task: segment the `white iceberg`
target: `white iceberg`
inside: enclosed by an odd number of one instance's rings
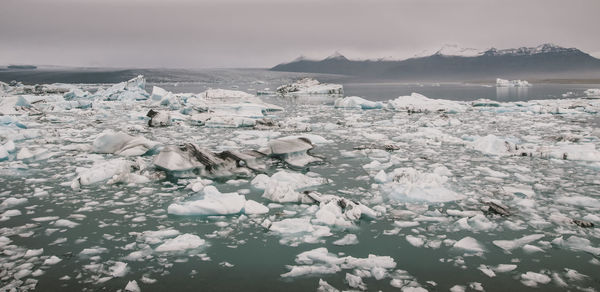
[[[431,99],[423,95],[417,93],[413,93],[409,96],[401,96],[393,100],[388,101],[388,108],[397,111],[407,111],[410,113],[418,113],[441,112],[447,112],[451,113],[464,112],[467,108],[464,103],[455,101],[439,99]]]
[[[497,78],[496,81],[496,87],[530,87],[531,85],[530,83],[524,80],[504,80],[506,79]]]
[[[347,108],[368,109],[380,109],[384,106],[382,102],[375,102],[367,100],[357,96],[351,96],[349,97],[339,98],[334,101],[334,107],[339,108]]]
[[[377,179],[381,192],[385,194],[392,200],[409,201],[444,202],[455,201],[460,200],[466,197],[447,188],[448,177],[435,172],[429,173],[422,172],[413,168],[398,168],[389,173],[385,173],[382,169],[377,175]]]
[[[343,95],[343,86],[338,84],[334,84],[320,83],[318,80],[310,78],[303,78],[291,84],[283,85],[277,88],[277,93],[284,95]]]
[[[92,151],[98,153],[106,153],[124,156],[140,156],[154,149],[159,143],[147,139],[141,136],[134,137],[122,132],[115,132],[111,130],[107,130],[97,136],[92,145]]]

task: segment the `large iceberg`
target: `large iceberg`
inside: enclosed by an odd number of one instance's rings
[[[93,152],[100,153],[107,153],[125,156],[140,156],[154,149],[160,143],[151,141],[141,136],[134,137],[122,132],[115,132],[111,130],[106,130],[95,138],[92,146]]]
[[[439,99],[430,99],[423,95],[417,93],[413,93],[409,96],[401,96],[388,102],[388,108],[392,110],[401,111],[407,111],[411,113],[445,112],[455,113],[458,112],[463,112],[466,110],[466,106],[461,102]]]
[[[277,88],[277,93],[284,95],[343,95],[343,86],[339,84],[335,84],[321,83],[318,80],[310,78],[303,78],[291,84],[283,85]]]
[[[334,105],[337,108],[348,108],[371,109],[379,109],[383,108],[383,102],[377,102],[369,101],[360,97],[356,96],[351,96],[349,97],[339,98],[335,100]]]
[[[530,87],[531,85],[528,81],[522,80],[507,80],[499,78],[497,78],[496,81],[496,87]]]
[[[94,94],[98,99],[110,101],[119,100],[135,101],[138,100],[145,100],[149,98],[149,94],[145,91],[145,87],[146,83],[144,76],[138,74],[138,76],[127,81],[115,84],[108,88],[99,90]]]
[[[179,215],[228,215],[242,213],[250,215],[267,213],[270,210],[265,206],[253,200],[247,200],[244,196],[237,193],[221,193],[213,186],[207,186],[202,191],[203,195],[201,199],[188,201],[180,203],[175,203],[168,206],[168,214]]]

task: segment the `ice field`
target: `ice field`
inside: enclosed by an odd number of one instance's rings
[[[446,291],[567,290],[598,291],[600,280],[600,90],[592,89],[555,99],[502,102],[486,99],[467,101],[434,99],[418,93],[380,101],[345,95],[342,86],[305,79],[281,86],[254,81],[255,92],[237,88],[208,89],[191,93],[178,93],[169,86],[149,86],[141,76],[118,84],[53,84],[34,86],[0,83],[0,291],[88,291],[105,289],[127,291],[200,290],[219,291],[325,291],[358,290]]]

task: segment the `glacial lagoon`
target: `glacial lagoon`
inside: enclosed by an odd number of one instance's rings
[[[119,84],[53,85],[47,88],[64,87],[67,92],[36,95],[19,92],[18,86],[3,86],[0,131],[3,158],[0,162],[0,290],[22,289],[44,291],[139,290],[280,291],[391,290],[416,291],[599,290],[600,248],[600,159],[599,100],[585,95],[584,91],[600,85],[533,85],[529,88],[497,88],[492,85],[428,84],[377,85],[344,84],[344,95],[328,95],[318,92],[277,94],[276,88],[304,76],[268,72],[227,74],[227,81],[146,83],[142,78]],[[266,169],[239,174],[186,172],[174,173],[155,167],[155,160],[166,147],[191,143],[215,153],[263,149],[275,140],[291,136],[309,139],[314,147],[311,151],[260,158]],[[110,143],[134,145],[109,154],[94,148],[101,135],[121,131],[134,139]],[[147,112],[151,109],[169,114],[169,126],[149,128]],[[308,156],[319,160],[300,167],[288,163]],[[232,210],[227,198],[234,198],[240,207]],[[173,206],[178,206],[195,215],[181,215]],[[125,149],[143,151],[122,156]],[[321,202],[305,197],[309,194],[320,198]],[[361,95],[365,100],[343,98]]]

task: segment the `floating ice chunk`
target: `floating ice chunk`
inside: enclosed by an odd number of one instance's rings
[[[198,172],[202,176],[207,176],[218,177],[236,175],[250,175],[252,170],[259,170],[264,167],[256,163],[258,159],[264,157],[264,154],[254,151],[247,151],[243,152],[233,151],[226,151],[219,153],[215,153],[191,143],[185,143],[182,147],[172,146],[165,146],[154,159],[154,164],[159,168],[178,175],[186,175],[186,172]]]
[[[534,234],[530,235],[527,235],[517,239],[511,240],[497,240],[493,241],[493,244],[507,251],[510,251],[517,248],[522,247],[525,245],[538,240],[544,237],[544,235],[542,234]]]
[[[300,192],[304,189],[311,187],[322,185],[329,182],[325,179],[317,177],[312,177],[299,173],[294,173],[286,171],[280,171],[271,176],[268,180],[263,176],[258,176],[251,182],[254,187],[259,188],[265,188],[262,197],[270,200],[274,202],[278,202],[282,203],[289,202],[304,202],[309,203],[315,201],[305,194]]]
[[[588,89],[584,91],[584,94],[589,98],[600,98],[600,89]]]
[[[12,197],[5,199],[0,205],[0,209],[6,209],[14,207],[19,205],[24,204],[28,202],[28,199],[26,198],[17,198]]]
[[[591,197],[578,195],[574,195],[576,196],[562,196],[555,200],[557,202],[563,204],[578,206],[586,208],[586,207],[593,208],[600,208],[600,200]]]
[[[361,290],[366,290],[367,288],[361,277],[348,273],[346,273],[346,278],[345,276],[346,281],[350,287],[355,288],[357,288]]]
[[[527,244],[525,244],[522,248],[525,253],[530,254],[538,252],[544,252],[544,250],[536,246],[531,245]]]
[[[510,142],[505,139],[490,134],[484,137],[477,138],[470,146],[473,149],[481,152],[485,154],[492,155],[502,156],[513,155],[519,154],[518,150],[518,146],[514,143]]]
[[[27,250],[24,256],[24,258],[36,257],[41,255],[42,254],[43,254],[44,249],[42,248],[38,249],[31,249]]]
[[[244,213],[249,215],[256,214],[264,214],[269,212],[269,208],[253,200],[247,200],[244,206],[243,211]]]
[[[504,80],[506,79],[497,78],[496,81],[496,87],[530,87],[531,85],[530,83],[524,80]]]
[[[283,137],[285,138],[280,138],[269,141],[267,148],[261,149],[258,151],[266,155],[271,155],[284,161],[292,166],[299,167],[303,167],[310,163],[320,161],[322,160],[308,154],[308,151],[314,148],[313,144],[308,138],[300,137]]]
[[[115,262],[113,266],[109,267],[109,274],[113,277],[122,277],[126,275],[128,271],[127,263],[121,262]]]
[[[465,292],[466,290],[466,286],[462,285],[455,285],[450,288],[450,291],[453,292]]]
[[[189,249],[194,249],[203,246],[207,242],[196,235],[186,233],[178,236],[172,239],[167,240],[162,244],[158,246],[155,250],[158,252],[172,252],[183,251]]]
[[[98,161],[90,168],[77,168],[76,170],[78,177],[72,182],[71,187],[74,189],[78,189],[82,186],[89,185],[106,181],[107,183],[112,184],[120,182],[131,183],[144,183],[150,180],[143,176],[131,173],[131,169],[134,167],[134,163],[120,158],[106,161]]]
[[[310,218],[290,218],[271,223],[269,230],[280,235],[282,237],[281,244],[288,244],[294,246],[302,242],[309,243],[316,243],[320,241],[322,237],[331,236],[330,228],[326,226],[314,225],[310,222]]]
[[[149,231],[145,231],[138,235],[138,239],[148,244],[156,244],[162,242],[164,238],[167,238],[174,237],[180,234],[181,233],[177,230],[171,229],[163,229],[165,230]]]
[[[319,279],[319,287],[317,288],[317,292],[339,292],[339,290],[332,286],[328,283],[325,281],[321,279]]]
[[[466,105],[460,102],[440,99],[430,99],[423,95],[417,93],[413,93],[409,96],[401,96],[393,100],[388,101],[388,109],[399,111],[404,111],[420,113],[437,112],[441,111],[454,113],[466,111]]]
[[[481,253],[486,251],[484,247],[475,239],[471,237],[465,237],[455,243],[454,242],[453,248],[464,250],[464,251],[472,253]]]
[[[434,202],[446,202],[460,200],[465,197],[448,189],[444,186],[449,179],[445,176],[441,176],[435,173],[424,173],[413,168],[397,168],[386,175],[385,183],[380,186],[381,191],[389,196],[392,200],[410,200]],[[384,177],[381,174],[380,180]]]
[[[168,206],[168,214],[179,215],[219,215],[238,214],[243,210],[247,203],[245,197],[236,193],[221,193],[213,186],[208,186],[203,189],[204,196],[202,199],[180,203],[175,203]],[[257,211],[263,211],[262,209]],[[251,205],[251,210],[252,208],[252,202]]]
[[[339,98],[335,100],[334,105],[337,108],[349,108],[370,109],[379,109],[383,108],[383,103],[370,101],[357,96],[351,96],[349,97]]]
[[[97,136],[93,143],[93,152],[100,153],[108,153],[126,156],[138,156],[146,153],[156,147],[160,143],[151,141],[141,136],[134,137],[122,132],[115,132],[111,130],[107,130]]]
[[[569,237],[566,241],[561,237],[557,238],[552,241],[552,244],[561,247],[573,250],[574,251],[583,251],[598,256],[600,255],[600,247],[593,247],[588,239],[580,237],[574,235]]]
[[[346,234],[344,237],[333,242],[334,245],[342,246],[349,245],[355,245],[359,243],[356,235],[352,234]]]
[[[489,277],[492,278],[496,276],[495,272],[489,267],[484,265],[480,265],[478,268],[480,271]]]
[[[531,271],[524,274],[521,274],[521,282],[525,285],[531,287],[537,287],[539,283],[540,284],[547,284],[551,281],[550,277],[544,274],[532,272]]]
[[[148,126],[153,127],[163,127],[171,125],[171,116],[168,112],[162,111],[155,111],[151,109],[151,110],[145,115],[151,119],[148,122]]]
[[[9,156],[9,152],[7,150],[4,146],[5,145],[0,145],[0,161],[7,160]]]
[[[425,242],[424,242],[423,238],[417,237],[412,235],[408,235],[407,234],[406,239],[409,243],[415,247],[419,247],[423,246]]]
[[[63,260],[59,258],[53,255],[54,256],[52,256],[44,261],[43,264],[44,265],[54,265],[62,261]]]
[[[70,100],[79,99],[91,98],[93,95],[90,93],[79,88],[73,88],[71,89],[63,95],[63,98],[68,101]]]
[[[517,265],[513,264],[500,264],[495,267],[492,268],[494,272],[500,273],[509,272],[515,270],[517,267]]]
[[[135,280],[131,280],[133,281],[129,281],[124,289],[125,292],[141,292],[141,290],[139,286]]]
[[[54,222],[54,226],[58,227],[62,227],[73,228],[79,225],[78,223],[65,219],[60,219]]]
[[[276,91],[280,94],[285,95],[343,95],[343,86],[338,84],[331,84],[321,83],[315,79],[309,78],[303,78],[291,84],[283,85],[278,87]]]
[[[19,95],[17,96],[5,96],[0,99],[0,115],[37,115],[42,113],[38,109],[32,106],[23,96]]]

